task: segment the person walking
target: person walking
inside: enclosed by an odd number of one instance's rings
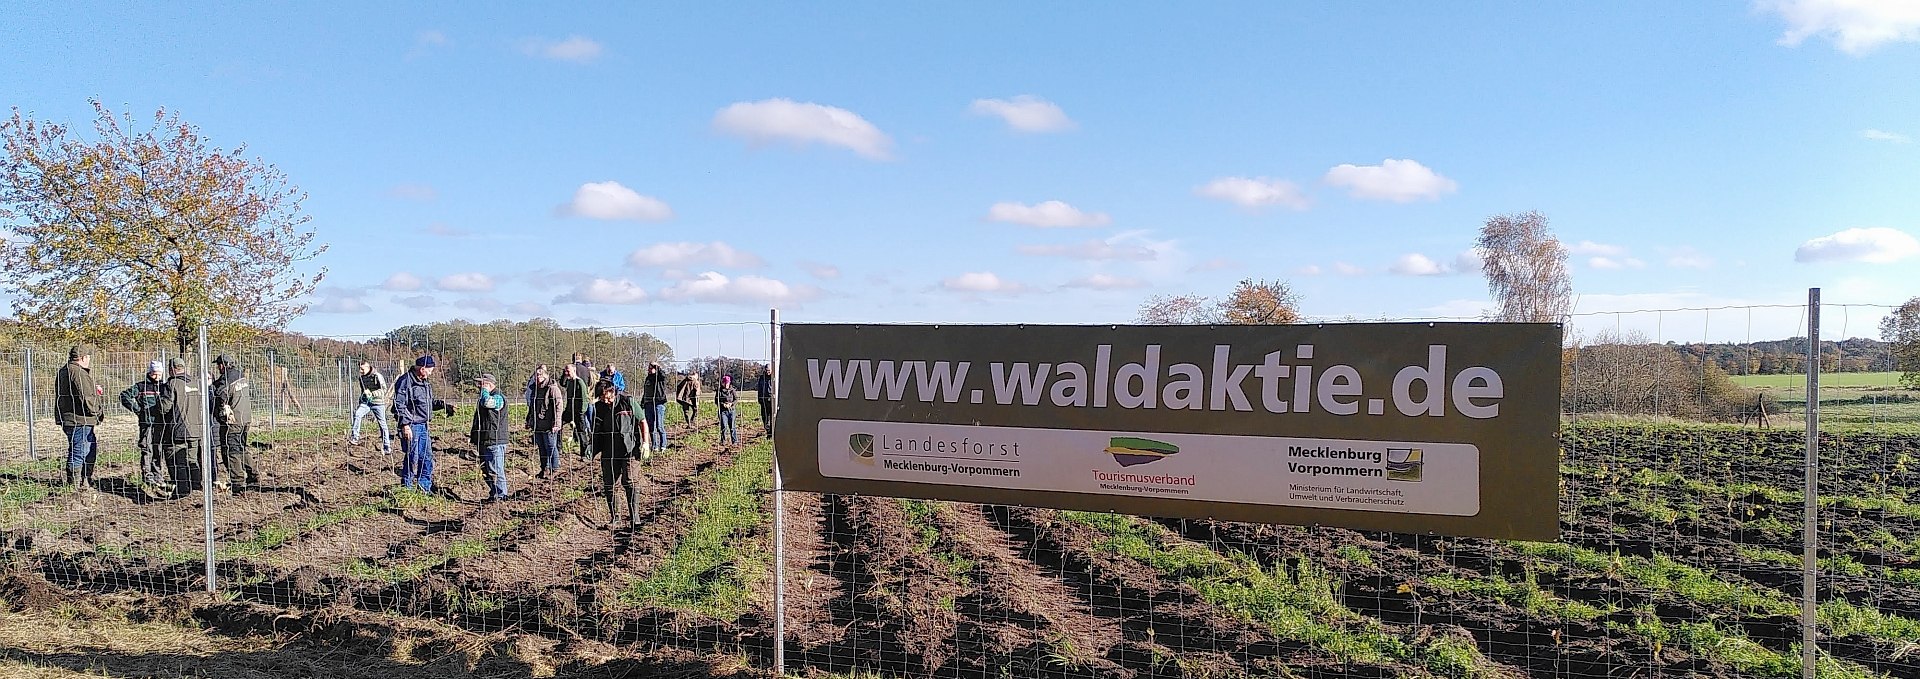
[[[139,475],[141,491],[150,498],[160,499],[170,494],[163,488],[166,484],[165,460],[167,452],[163,441],[164,411],[160,408],[162,393],[167,383],[162,379],[163,361],[152,361],[149,366],[145,379],[120,392],[118,398],[121,405],[136,416],[138,426],[136,444],[139,454]]]
[[[412,369],[395,380],[393,407],[404,454],[400,475],[403,487],[415,487],[422,492],[431,494],[434,463],[428,424],[434,411],[444,408],[450,417],[454,409],[442,402],[434,399],[429,378],[435,367],[435,361],[431,355],[424,355],[417,358]]]
[[[69,360],[55,376],[56,420],[67,437],[68,451],[65,473],[66,485],[91,490],[98,453],[98,444],[95,428],[105,420],[102,405],[104,390],[92,375],[90,368],[94,349],[85,343],[70,347]]]
[[[595,386],[592,447],[594,452],[600,459],[602,490],[605,495],[609,513],[609,529],[616,527],[618,515],[614,486],[618,482],[626,498],[628,530],[637,529],[638,511],[634,480],[636,461],[644,462],[650,459],[651,448],[647,438],[647,425],[634,417],[632,401],[609,384],[604,382]]]
[[[558,443],[559,432],[564,421],[565,394],[549,375],[547,365],[537,366],[532,379],[533,388],[528,401],[527,425],[539,454],[541,470],[535,477],[543,480],[557,474],[560,468],[560,457]]]
[[[651,435],[651,448],[664,451],[670,446],[664,428],[664,417],[668,394],[666,376],[658,362],[651,362],[648,367],[643,383],[640,405],[645,415],[646,423]]]
[[[683,414],[683,424],[691,426],[697,414],[700,387],[701,383],[697,374],[690,370],[682,372],[682,378],[676,387],[675,398]]]
[[[166,425],[163,429],[168,462],[173,482],[172,499],[188,497],[196,486],[196,469],[200,461],[203,432],[209,431],[204,399],[209,382],[205,379],[193,380],[188,377],[186,363],[180,357],[168,360],[169,377],[162,395],[161,409],[166,413]]]
[[[358,446],[363,418],[370,414],[374,417],[379,427],[382,438],[380,448],[383,455],[391,455],[391,434],[387,421],[387,414],[389,403],[386,380],[369,362],[364,360],[359,363],[359,378],[360,398],[354,410],[349,444]]]
[[[222,466],[226,468],[228,480],[224,482],[216,481],[216,486],[238,495],[248,489],[258,489],[259,475],[251,460],[248,448],[248,433],[251,417],[251,401],[248,381],[240,367],[229,356],[222,354],[215,359],[214,364],[218,374],[212,386],[215,419],[219,423],[218,440],[220,444]]]
[[[498,391],[495,376],[490,373],[484,373],[474,380],[480,390],[468,438],[477,452],[483,478],[490,490],[486,502],[496,502],[508,498],[508,488],[504,464],[509,437],[509,421],[505,396]]]
[[[586,374],[580,372],[578,364],[570,363],[566,365],[559,385],[563,395],[563,419],[573,431],[573,438],[582,459],[588,458],[591,453],[591,427],[589,423],[591,400],[591,386],[586,378]]]
[[[755,388],[760,409],[760,416],[765,431],[770,437],[773,431],[775,384],[768,368],[762,367],[756,381]]]
[[[736,410],[738,398],[737,390],[732,383],[732,375],[722,375],[720,385],[715,391],[715,400],[717,407],[720,427],[719,440],[724,445],[739,446],[739,439],[736,418]]]

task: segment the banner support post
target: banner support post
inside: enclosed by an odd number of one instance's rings
[[[1818,572],[1817,549],[1818,527],[1819,422],[1819,379],[1821,367],[1820,313],[1821,307],[1820,288],[1810,288],[1808,297],[1807,318],[1808,335],[1806,372],[1805,457],[1803,551],[1803,589],[1801,606],[1802,646],[1802,678],[1814,679],[1817,655],[1817,596]]]
[[[775,575],[774,592],[774,632],[773,647],[775,676],[785,676],[785,592],[784,517],[783,484],[776,445],[773,451],[772,473],[773,477]],[[777,380],[779,353],[779,310],[775,308],[770,310],[769,340],[770,352],[768,367],[769,379]],[[778,391],[777,387],[767,406],[774,408],[774,413],[768,416],[769,423],[777,413]],[[770,443],[772,431],[768,431]]]

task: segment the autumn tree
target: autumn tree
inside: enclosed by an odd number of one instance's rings
[[[1271,325],[1297,323],[1300,319],[1298,310],[1299,296],[1283,281],[1243,279],[1229,295],[1217,301],[1202,295],[1161,295],[1150,298],[1139,310],[1137,318],[1139,323],[1153,325],[1185,324],[1216,324]]]
[[[1570,310],[1572,289],[1566,250],[1550,231],[1547,218],[1535,210],[1511,215],[1495,215],[1485,221],[1476,244],[1476,254],[1482,259],[1482,271],[1498,307],[1490,316],[1491,320],[1503,322],[1560,322]]]
[[[201,322],[209,323],[211,340],[240,342],[281,327],[307,309],[301,300],[312,292],[326,273],[300,274],[294,265],[313,259],[327,248],[315,244],[300,205],[307,196],[273,166],[244,156],[245,146],[227,152],[211,146],[198,129],[162,108],[142,130],[95,100],[94,138],[84,139],[62,124],[28,118],[17,107],[0,125],[0,227],[9,232],[0,243],[0,290],[13,295],[13,311],[22,324],[46,338],[117,343],[171,339],[183,353],[194,342]]]
[[[1881,339],[1889,344],[1894,369],[1903,373],[1900,379],[1903,386],[1912,389],[1920,389],[1920,296],[1907,301],[1882,320],[1880,327]]]

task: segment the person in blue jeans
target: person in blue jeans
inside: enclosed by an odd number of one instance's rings
[[[507,499],[508,491],[504,462],[509,436],[509,421],[505,396],[498,391],[496,377],[490,373],[484,373],[475,379],[479,394],[468,438],[475,447],[481,465],[482,475],[490,490],[486,502],[494,502]]]
[[[664,427],[664,421],[667,404],[670,400],[666,375],[659,362],[651,362],[648,367],[642,386],[641,405],[651,437],[651,447],[655,450],[665,450],[669,444]]]
[[[735,446],[739,445],[739,439],[736,420],[736,408],[739,394],[732,383],[732,375],[722,375],[720,386],[715,390],[715,399],[719,414],[720,432],[719,439],[722,444]]]
[[[415,360],[413,368],[395,381],[393,406],[395,418],[400,427],[400,438],[405,452],[400,474],[403,487],[415,487],[424,492],[431,493],[434,462],[428,424],[434,411],[443,409],[450,417],[453,413],[452,406],[434,399],[429,378],[435,367],[433,356],[423,355]]]
[[[99,449],[95,429],[104,419],[104,411],[102,405],[104,390],[91,374],[90,366],[93,349],[85,343],[71,347],[68,361],[55,377],[55,410],[57,423],[63,428],[69,442],[66,470],[66,484],[70,487],[93,488],[93,477]]]
[[[382,439],[380,448],[383,455],[391,453],[390,442],[392,437],[387,422],[387,411],[389,406],[385,379],[380,373],[374,370],[370,362],[362,360],[359,364],[360,375],[359,379],[360,397],[353,413],[351,431],[349,438],[350,445],[358,445],[363,418],[370,414],[374,417],[379,427]]]
[[[547,366],[543,364],[537,367],[531,380],[531,388],[528,394],[528,408],[526,423],[539,453],[541,469],[536,477],[543,480],[558,474],[560,467],[558,437],[564,420],[565,402],[566,396],[558,384],[550,377]]]

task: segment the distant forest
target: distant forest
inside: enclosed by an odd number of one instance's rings
[[[1806,337],[1748,343],[1686,344],[1668,343],[1677,353],[1696,361],[1708,357],[1728,375],[1771,374],[1804,374],[1806,366]],[[1890,344],[1868,338],[1853,338],[1840,341],[1826,341],[1821,344],[1821,372],[1879,372],[1896,370]]]

